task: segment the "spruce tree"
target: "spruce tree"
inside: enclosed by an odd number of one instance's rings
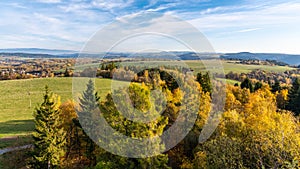
[[[202,74],[201,72],[197,74],[197,79],[196,79],[200,84],[202,88],[202,90],[204,93],[209,92],[211,95],[212,91],[212,85],[210,79],[209,72],[205,72],[207,73],[203,75]]]
[[[254,89],[252,84],[249,78],[246,78],[241,84],[241,88],[244,89],[245,88],[249,89],[251,93],[254,92]]]
[[[262,88],[262,86],[263,86],[261,82],[256,82],[254,87],[254,91],[256,91]]]
[[[289,101],[288,106],[287,104],[287,109],[292,111],[296,114],[294,115],[299,115],[300,113],[300,79],[298,78],[296,78],[293,83],[292,86],[292,87],[289,91],[289,96],[288,96],[290,100]]]
[[[97,137],[97,132],[98,128],[97,119],[99,119],[100,112],[98,111],[99,107],[99,101],[100,97],[98,97],[98,93],[95,90],[94,84],[92,80],[90,79],[87,84],[87,88],[86,89],[83,93],[81,98],[79,98],[79,102],[80,110],[77,111],[80,120],[80,124],[85,127],[84,128],[86,144],[86,155],[89,160],[90,158],[90,165],[93,166],[96,164],[96,157],[95,150],[97,145],[94,142],[87,134],[88,133],[92,134]]]
[[[270,90],[274,93],[281,90],[281,88],[280,83],[277,79],[274,84],[273,86],[272,84],[272,90]]]
[[[60,118],[60,114],[61,112],[59,108],[60,104],[60,98],[56,95],[49,91],[48,87],[46,85],[45,89],[44,100],[40,107],[36,108],[34,113],[35,121],[35,132],[33,133],[34,145],[32,168],[55,168],[59,166],[60,162],[60,158],[64,155],[65,135],[63,131],[62,125],[62,121]]]

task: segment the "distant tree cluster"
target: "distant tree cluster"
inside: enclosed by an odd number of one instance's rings
[[[281,66],[286,66],[290,65],[288,64],[287,63],[275,60],[271,60],[267,59],[265,60],[249,59],[241,59],[235,62],[236,63],[242,64],[255,65],[263,65],[276,66],[274,65]],[[237,60],[235,59],[228,59],[231,60]]]
[[[226,78],[229,79],[236,80],[241,82],[242,81],[246,78],[253,79],[263,82],[268,83],[273,85],[273,84],[277,82],[288,85],[291,85],[292,83],[296,78],[299,73],[300,75],[300,70],[298,69],[294,69],[296,70],[290,70],[283,72],[269,72],[262,70],[254,70],[248,73],[242,73],[230,72],[225,75]]]
[[[291,87],[283,86],[281,85],[279,81],[276,80],[274,84],[259,82],[261,81],[256,81],[255,83],[251,80],[249,78],[245,78],[245,79],[240,85],[241,89],[248,89],[252,93],[262,88],[264,84],[269,86],[270,87],[270,91],[276,96],[276,101],[278,109],[287,110],[289,110],[293,112],[296,116],[300,114],[300,90],[299,85],[300,87],[300,82],[299,78],[295,78],[293,82]],[[240,86],[237,84],[235,84],[235,86]]]

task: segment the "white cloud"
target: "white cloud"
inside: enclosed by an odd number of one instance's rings
[[[82,3],[73,3],[69,4],[65,6],[58,6],[66,12],[75,12],[79,10],[87,9],[91,6],[90,5]]]
[[[199,15],[195,19],[187,20],[206,35],[218,52],[238,52],[242,51],[261,52],[298,53],[300,53],[299,47],[295,44],[300,44],[299,34],[300,24],[300,2],[290,2],[281,4],[265,5],[267,4],[257,5],[259,4],[244,6],[245,10],[233,10],[212,12],[211,14]],[[238,7],[232,6],[233,9]],[[196,16],[195,12],[193,16]]]
[[[265,7],[263,8],[259,8],[255,10],[237,11],[222,13],[221,14],[217,13],[208,15],[199,15],[194,19],[187,21],[194,25],[198,28],[202,30],[209,31],[216,29],[237,28],[242,27],[265,27],[271,25],[294,24],[300,21],[300,3],[285,3],[277,5]],[[195,11],[194,16],[197,16],[197,13]],[[214,11],[219,10],[218,8]]]
[[[100,9],[103,9],[111,11],[111,10],[120,9],[130,6],[134,1],[135,0],[113,0],[109,1],[103,0],[93,0],[91,3],[91,5]]]
[[[148,5],[144,7],[146,9],[151,7],[159,2],[158,0],[149,0],[149,4]]]
[[[37,0],[38,2],[45,3],[60,3],[62,1],[60,0]]]
[[[28,8],[24,5],[18,4],[20,3],[9,3],[11,4],[7,4],[15,8],[18,8],[24,9]]]
[[[241,33],[250,32],[262,29],[260,28],[248,28],[250,29],[245,29],[237,31],[237,32]]]
[[[140,14],[135,13],[135,14],[128,15],[118,19],[119,22],[114,22],[98,32],[95,35],[88,44],[89,44],[85,51],[85,52],[94,53],[106,51],[113,47],[113,51],[141,51],[145,49],[170,50],[191,50],[191,49],[204,52],[211,52],[213,51],[210,45],[200,32],[188,23],[181,20],[177,18],[170,16],[166,14],[162,14],[143,12],[138,13]]]
[[[212,13],[222,11],[226,9],[227,9],[229,8],[221,7],[216,7],[214,8],[209,8],[200,12],[201,15],[211,14]]]
[[[55,24],[56,25],[64,23],[60,20],[54,17],[50,17],[39,13],[34,13],[35,18],[46,24],[51,25]]]
[[[155,8],[151,8],[146,10],[148,12],[157,12],[162,10],[169,9],[171,7],[173,7],[177,5],[176,3],[169,3],[171,4],[167,4],[161,5]]]

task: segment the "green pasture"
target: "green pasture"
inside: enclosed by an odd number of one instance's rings
[[[72,98],[72,78],[43,78],[39,79],[19,80],[0,81],[0,138],[5,137],[17,135],[25,135],[29,133],[33,130],[33,113],[35,108],[43,101],[43,97],[45,85],[48,85],[50,89],[55,93],[61,96],[61,102],[65,101]],[[111,79],[96,79],[95,82],[96,89],[102,99],[105,97],[106,93],[110,90],[111,86]],[[84,78],[77,78],[76,83],[81,81],[84,82],[82,85],[82,90],[86,89],[85,88],[85,83],[88,80]],[[120,83],[126,83],[124,82],[117,82]]]
[[[240,64],[222,60],[223,61],[211,60],[197,61],[187,60],[189,61],[184,61],[187,65],[191,67],[195,72],[204,71],[216,72],[219,71],[220,73],[223,68],[224,73],[228,73],[231,71],[237,73],[245,73],[250,72],[253,70],[258,70],[256,69],[264,70],[270,72],[283,72],[287,70],[290,70],[295,69],[287,66],[279,66],[259,65],[252,65]]]
[[[201,71],[204,72],[208,71],[222,73],[222,72],[227,73],[231,71],[233,72],[240,73],[245,73],[250,72],[253,70],[258,70],[256,69],[264,70],[270,72],[283,72],[287,70],[290,70],[295,69],[287,66],[283,66],[257,65],[239,64],[231,61],[221,60],[202,60],[204,61],[198,60],[182,60],[180,61],[175,60],[171,61],[137,61],[123,62],[119,63],[119,65],[124,66],[128,66],[130,65],[150,67],[165,66],[175,66],[175,65],[184,67],[188,67],[194,70],[195,74]],[[78,71],[81,71],[86,68],[91,67],[99,67],[100,63],[88,63],[90,64],[79,65],[74,68]]]

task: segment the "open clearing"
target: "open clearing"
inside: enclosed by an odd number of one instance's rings
[[[257,65],[243,64],[235,63],[235,61],[219,60],[215,60],[211,59],[213,60],[184,60],[176,61],[178,60],[168,61],[135,61],[121,62],[116,65],[126,66],[130,65],[150,67],[152,66],[155,67],[159,67],[159,65],[164,66],[173,66],[175,65],[193,69],[195,73],[197,73],[201,71],[206,72],[206,71],[222,73],[222,72],[227,73],[231,71],[237,73],[245,73],[250,72],[257,69],[263,70],[271,72],[283,72],[287,70],[289,70],[296,69],[291,67],[285,66],[281,66],[273,65],[275,66],[267,65]],[[79,65],[74,68],[78,71],[82,71],[84,69],[89,67],[100,68],[100,63],[88,63],[90,64]]]
[[[34,124],[33,121],[33,114],[34,110],[43,100],[43,96],[45,85],[48,85],[51,90],[55,93],[61,96],[61,102],[65,101],[72,98],[72,78],[45,78],[41,79],[19,80],[0,81],[0,138],[12,136],[17,135],[25,135],[30,133],[33,129]],[[111,79],[96,79],[96,88],[101,98],[104,98],[105,94],[110,90],[111,86]]]

